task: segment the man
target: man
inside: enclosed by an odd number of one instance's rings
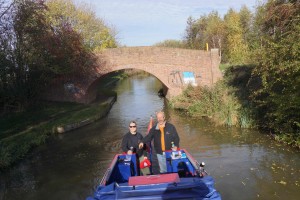
[[[142,141],[143,137],[138,131],[137,133],[137,124],[135,121],[131,121],[129,124],[129,132],[124,135],[123,137],[121,146],[123,151],[130,155],[131,155],[134,153],[136,153],[139,159],[139,162],[141,162],[147,159],[147,151],[144,150],[144,148],[139,149],[139,143]],[[150,173],[150,171],[148,167],[146,168],[144,168],[140,169],[143,175],[151,174]]]
[[[144,143],[148,143],[152,141],[153,140],[154,145],[154,149],[156,153],[159,166],[159,170],[154,166],[156,166],[154,162],[156,162],[155,159],[152,159],[152,168],[153,174],[164,173],[168,172],[167,171],[166,162],[165,151],[169,150],[173,150],[176,151],[179,146],[179,143],[180,139],[176,130],[175,126],[170,123],[166,122],[165,115],[163,111],[156,112],[157,124],[151,128],[147,136],[143,138],[141,144],[140,142],[139,146],[141,149],[144,145]],[[152,157],[155,158],[155,156]]]

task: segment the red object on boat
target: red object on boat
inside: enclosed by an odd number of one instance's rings
[[[151,166],[151,164],[150,160],[146,159],[144,160],[140,163],[140,167],[141,169],[146,168]]]
[[[129,177],[128,185],[130,186],[143,185],[153,184],[164,183],[179,183],[180,181],[180,177],[179,179],[178,173],[174,173],[170,174],[162,174],[158,175],[142,176],[135,176]]]

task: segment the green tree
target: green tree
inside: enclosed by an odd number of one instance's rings
[[[259,64],[255,69],[252,78],[259,77],[261,81],[261,86],[253,91],[253,97],[259,109],[260,117],[264,127],[270,129],[275,133],[282,133],[298,138],[300,137],[300,42],[299,38],[300,32],[300,2],[296,1],[270,0],[264,6],[264,16],[261,20],[261,32],[263,32],[261,53],[258,59]]]
[[[232,64],[243,64],[247,63],[249,54],[248,46],[243,37],[243,30],[239,13],[233,10],[234,9],[230,9],[227,13],[224,18],[226,35],[225,42],[225,48],[224,52],[226,56],[224,56],[223,61],[228,62]]]
[[[188,48],[197,49],[206,49],[206,43],[208,44],[209,48],[217,48],[221,49],[222,47],[223,40],[224,36],[224,26],[223,21],[220,17],[216,11],[213,11],[206,16],[206,15],[200,16],[200,18],[196,20],[192,19],[194,18],[189,17],[187,21],[187,27],[185,32],[184,41],[186,45]]]
[[[203,43],[208,43],[209,47],[212,48],[218,48],[221,52],[223,46],[225,34],[224,23],[222,19],[220,17],[218,13],[219,12],[213,11],[207,16],[206,23],[206,27],[204,31],[203,29],[203,35],[205,35]]]
[[[84,46],[88,49],[94,51],[101,51],[102,49],[109,48],[117,47],[116,35],[116,31],[112,28],[108,27],[103,20],[97,17],[93,10],[84,4],[83,3],[76,5],[73,0],[48,0],[47,5],[49,9],[48,17],[54,27],[60,27],[61,24],[68,23],[70,27],[78,33],[82,37]]]
[[[39,87],[44,84],[39,81],[44,80],[45,77],[40,73],[45,66],[43,60],[43,51],[38,50],[36,49],[41,49],[41,43],[42,45],[44,35],[48,33],[48,27],[45,21],[44,13],[45,7],[43,3],[28,0],[24,1],[13,1],[13,7],[10,14],[11,24],[4,32],[12,34],[3,40],[2,47],[4,43],[10,45],[6,47],[5,55],[6,61],[3,66],[7,69],[5,76],[10,78],[6,83],[4,94],[6,97],[6,102],[9,104],[13,104],[22,105],[22,107],[30,102],[29,99],[35,95]]]
[[[239,13],[240,17],[240,21],[243,34],[243,39],[248,45],[251,41],[250,36],[252,32],[253,20],[253,16],[251,12],[247,7],[248,6],[243,5]]]
[[[185,45],[186,43],[187,48],[196,49],[199,47],[197,40],[197,36],[199,31],[199,28],[196,23],[196,19],[195,21],[192,17],[189,17],[187,20],[187,26],[185,30],[184,41]]]
[[[263,35],[262,28],[263,20],[265,13],[265,8],[263,4],[260,4],[256,6],[256,8],[255,12],[251,18],[252,18],[252,22],[250,26],[250,30],[246,34],[247,43],[249,47],[251,60],[253,64],[257,64],[257,60],[256,58],[260,57],[260,56],[262,49],[262,41]]]

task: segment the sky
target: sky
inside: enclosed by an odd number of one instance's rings
[[[130,46],[150,46],[156,43],[166,40],[182,40],[184,35],[187,20],[190,15],[195,19],[216,10],[222,17],[231,8],[232,8],[238,11],[242,5],[246,5],[250,10],[254,10],[257,0],[85,0],[84,2],[90,4],[98,17],[104,20],[109,26],[113,26],[117,31],[117,38],[121,45]]]

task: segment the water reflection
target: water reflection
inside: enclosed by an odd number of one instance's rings
[[[184,119],[177,114],[172,114],[172,120],[174,124],[185,124],[177,127],[182,134],[181,145],[187,147],[194,157],[198,160],[206,162],[208,170],[216,179],[216,187],[221,192],[223,199],[271,199],[275,198],[286,199],[297,199],[300,194],[299,186],[300,174],[300,162],[299,151],[273,141],[269,137],[253,130],[210,126],[209,122],[202,120],[201,121]]]
[[[196,120],[187,118],[172,110],[167,110],[166,103],[163,99],[157,96],[157,92],[161,87],[161,83],[153,77],[141,77],[137,76],[120,82],[115,89],[118,93],[118,99],[107,117],[89,126],[64,134],[52,139],[45,145],[35,150],[28,158],[12,169],[1,174],[0,183],[0,199],[8,200],[68,199],[84,199],[93,193],[93,189],[98,185],[114,154],[120,152],[121,137],[126,133],[129,120],[136,120],[138,124],[138,131],[145,134],[150,116],[154,116],[156,110],[165,109],[168,118],[171,123],[175,124],[181,139],[180,146],[186,148],[197,160],[206,162],[207,170],[215,179],[217,188],[224,199],[297,199],[300,194],[299,182],[300,168],[300,155],[296,150],[274,142],[270,138],[252,130],[234,128],[216,127],[205,120]]]

